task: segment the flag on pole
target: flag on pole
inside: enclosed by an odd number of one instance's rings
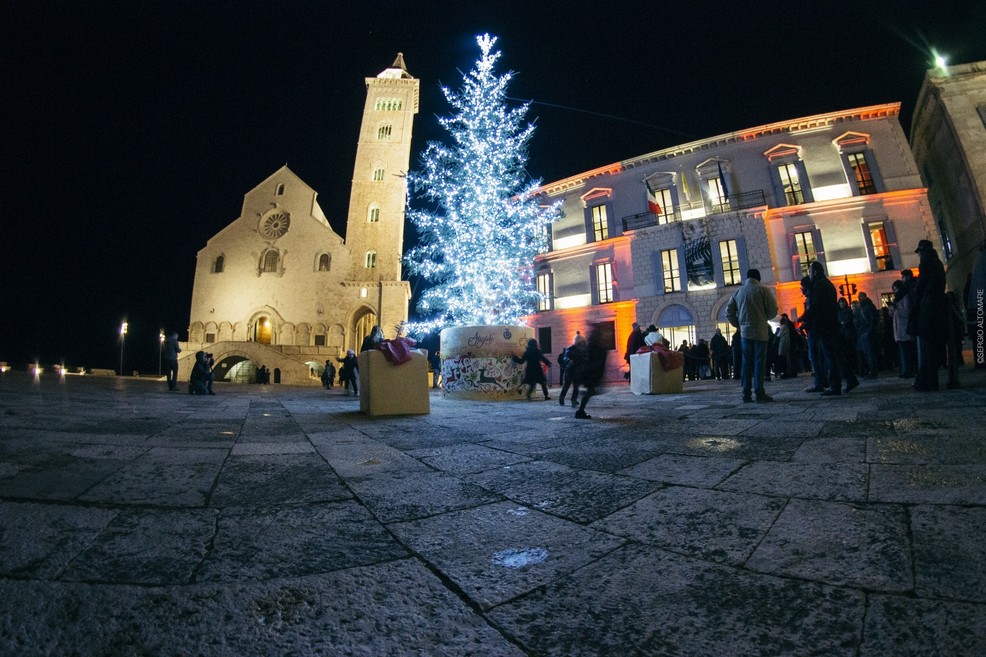
[[[663,213],[662,207],[658,201],[656,192],[651,186],[646,177],[644,181],[646,186],[648,197],[648,208],[651,213],[658,216],[662,215]]]
[[[724,200],[727,201],[729,200],[729,194],[725,176],[724,175],[721,165],[721,161],[717,159],[717,163],[718,173],[722,190],[722,195]]]

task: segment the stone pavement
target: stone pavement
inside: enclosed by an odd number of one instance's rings
[[[742,404],[735,382],[688,382],[682,395],[640,397],[616,386],[590,402],[591,421],[574,420],[572,409],[550,402],[464,402],[433,395],[430,416],[370,418],[359,413],[357,399],[317,388],[221,385],[215,398],[170,394],[154,380],[0,374],[0,655],[156,656],[337,655],[396,656],[724,656],[969,657],[986,653],[986,373],[962,369],[960,389],[920,395],[898,378],[867,380],[847,397],[831,399],[803,393],[808,377],[769,383],[773,404]]]

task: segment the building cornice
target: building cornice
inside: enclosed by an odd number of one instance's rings
[[[901,102],[895,102],[827,113],[767,124],[704,139],[656,151],[584,172],[561,180],[541,185],[538,191],[552,197],[583,186],[591,179],[603,175],[612,175],[626,170],[699,152],[713,150],[727,146],[752,141],[769,135],[788,134],[819,130],[850,121],[877,120],[900,115]]]

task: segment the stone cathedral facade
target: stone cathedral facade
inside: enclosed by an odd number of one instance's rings
[[[197,349],[214,354],[216,380],[251,381],[260,365],[270,369],[273,382],[304,383],[320,372],[324,362],[358,348],[364,336],[378,323],[387,337],[395,337],[399,324],[407,320],[410,287],[402,278],[403,227],[407,192],[404,174],[408,171],[413,121],[419,104],[419,81],[408,74],[401,53],[390,67],[366,82],[367,93],[356,154],[345,240],[334,232],[318,203],[317,193],[285,165],[246,194],[240,216],[218,233],[198,252],[187,344],[180,363],[181,377],[188,378]]]

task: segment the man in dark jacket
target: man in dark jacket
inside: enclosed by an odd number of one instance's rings
[[[644,346],[644,335],[638,322],[632,323],[632,330],[628,337],[626,344],[626,350],[624,355],[624,359],[628,366],[628,372],[624,374],[624,378],[628,380],[630,379],[629,369],[631,356],[637,353],[640,348]]]
[[[938,369],[940,361],[940,345],[946,335],[945,273],[943,265],[929,240],[920,240],[916,252],[920,255],[919,275],[913,291],[913,305],[909,322],[908,333],[917,337],[918,365],[914,388],[919,391],[933,391],[939,389],[938,376]]]
[[[809,274],[811,286],[803,321],[809,332],[813,332],[821,344],[821,349],[828,375],[829,387],[821,393],[826,396],[842,395],[843,369],[841,363],[842,348],[835,287],[827,277],[823,265],[816,260],[809,264]],[[849,374],[847,380],[846,393],[860,384],[854,374]]]

